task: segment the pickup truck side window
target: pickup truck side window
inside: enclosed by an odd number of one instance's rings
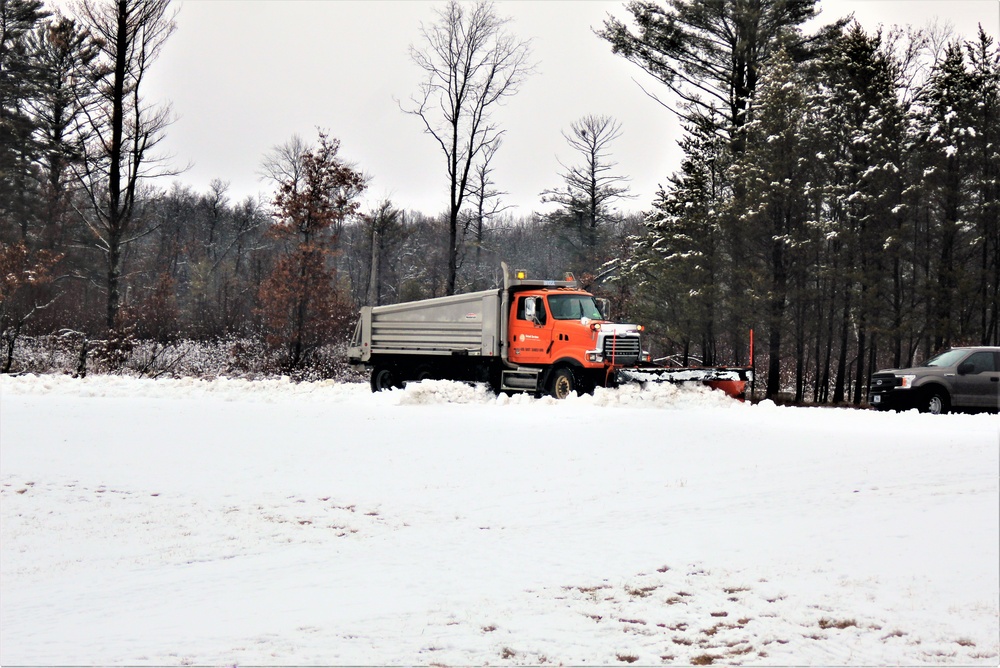
[[[990,372],[997,371],[994,354],[991,352],[977,352],[967,358],[964,364],[969,364],[973,366],[971,373],[976,374],[984,372]]]

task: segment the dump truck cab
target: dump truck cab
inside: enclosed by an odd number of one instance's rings
[[[573,390],[591,391],[594,387],[614,384],[614,369],[636,364],[641,355],[640,326],[612,323],[607,320],[607,303],[580,289],[571,273],[561,281],[531,281],[521,271],[512,276],[505,277],[509,312],[507,316],[506,361],[520,372],[504,374],[512,378],[536,368],[542,372],[537,384],[558,396]],[[555,386],[561,383],[563,391]]]

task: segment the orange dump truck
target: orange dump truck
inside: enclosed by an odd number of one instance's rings
[[[702,382],[722,389],[733,396],[742,396],[753,371],[745,368],[665,368],[650,363],[642,347],[642,326],[609,322],[606,302],[581,289],[570,274],[563,280],[531,280],[519,271],[513,277],[503,263],[504,284],[502,288],[391,305],[362,308],[348,354],[350,364],[370,368],[373,392],[398,387],[410,381],[433,378],[488,383],[495,392],[514,391],[565,397],[574,392],[592,392],[595,387],[613,387],[622,382]]]

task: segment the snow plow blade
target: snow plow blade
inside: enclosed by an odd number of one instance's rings
[[[692,367],[676,368],[651,366],[618,369],[618,378],[621,383],[638,383],[642,385],[649,383],[686,383],[691,382],[704,384],[714,389],[722,390],[731,397],[742,400],[746,398],[747,389],[753,378],[753,368],[733,367]]]

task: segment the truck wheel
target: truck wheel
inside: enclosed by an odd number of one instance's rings
[[[372,392],[378,392],[395,388],[400,386],[393,371],[386,367],[375,367],[372,372],[370,380],[370,385]]]
[[[565,399],[576,390],[576,381],[572,370],[566,367],[561,367],[556,369],[551,380],[550,391],[551,396],[557,399]]]
[[[422,365],[407,370],[400,374],[398,386],[405,387],[407,384],[435,378],[432,368],[428,365]]]
[[[938,388],[931,388],[926,391],[921,400],[919,407],[919,411],[934,414],[945,414],[949,411],[950,405],[950,399],[948,393],[944,389]]]
[[[433,370],[429,365],[420,365],[416,370],[414,376],[415,376],[414,380],[421,381],[435,378]]]

